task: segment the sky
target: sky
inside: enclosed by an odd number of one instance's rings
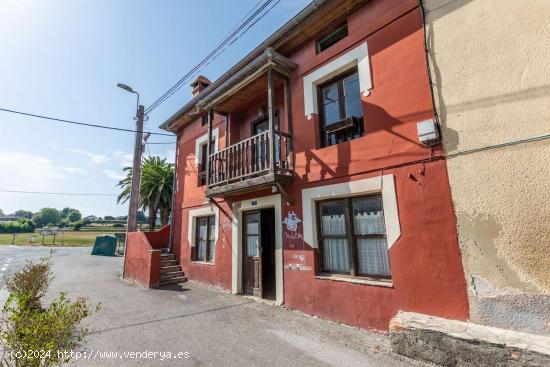
[[[0,108],[15,110],[65,119],[133,129],[136,101],[136,96],[116,87],[119,82],[127,84],[140,93],[141,102],[146,108],[205,57],[260,0],[223,1],[216,0],[0,0]],[[0,192],[0,208],[7,214],[20,209],[36,211],[44,207],[62,208],[67,206],[79,209],[85,215],[127,215],[127,205],[118,205],[115,198],[119,191],[116,185],[122,176],[122,168],[131,165],[134,136],[129,133],[69,125],[51,121],[16,115],[0,111],[0,190],[104,194],[109,196],[70,196]],[[241,38],[200,73],[213,80],[217,78],[307,5],[310,0],[281,0],[274,8]],[[159,132],[158,126],[191,98],[191,88],[188,81],[179,91],[149,115],[145,130]],[[162,156],[173,162],[175,144],[147,145],[145,154]],[[151,136],[149,142],[176,142],[172,136]]]

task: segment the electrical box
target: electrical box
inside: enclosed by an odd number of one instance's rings
[[[417,127],[419,142],[427,145],[431,145],[435,143],[439,142],[439,130],[436,122],[432,119],[423,121],[417,123]]]

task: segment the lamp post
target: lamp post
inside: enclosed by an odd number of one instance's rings
[[[124,254],[123,278],[125,275],[127,247],[129,233],[137,231],[137,212],[139,201],[140,182],[141,170],[141,160],[143,149],[142,136],[143,130],[144,110],[144,106],[139,104],[139,93],[135,91],[130,87],[122,83],[118,83],[117,86],[129,92],[137,95],[137,107],[135,121],[136,119],[136,130],[134,152],[132,172],[132,179],[127,222],[126,239],[126,244]]]

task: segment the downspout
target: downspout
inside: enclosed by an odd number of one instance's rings
[[[180,135],[176,134],[177,139],[176,142],[175,156],[174,167],[173,186],[173,190],[171,202],[171,209],[170,228],[170,232],[168,248],[168,252],[172,252],[173,246],[174,226],[175,210],[174,205],[175,207],[175,198],[177,190],[177,172],[178,162],[179,140],[179,136]]]

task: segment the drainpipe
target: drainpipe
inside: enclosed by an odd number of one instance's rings
[[[176,134],[177,139],[176,141],[175,158],[174,169],[173,186],[173,190],[171,202],[171,207],[170,230],[170,234],[169,238],[168,251],[172,253],[173,245],[174,226],[175,210],[175,199],[177,188],[177,172],[178,162],[179,140],[179,135]]]

